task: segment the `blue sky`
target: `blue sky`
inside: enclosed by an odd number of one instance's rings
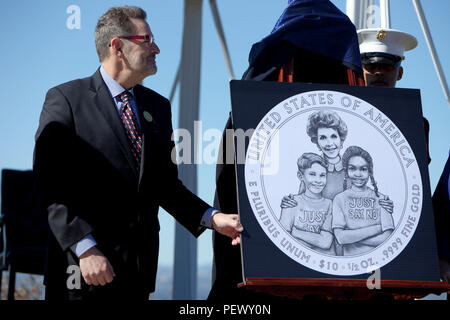
[[[71,0],[7,1],[0,1],[0,37],[3,45],[0,63],[2,96],[0,124],[0,168],[31,169],[34,137],[46,91],[55,85],[74,79],[91,75],[99,65],[94,45],[93,32],[98,18],[111,6],[127,4],[140,6],[147,11],[149,23],[161,52],[157,59],[158,73],[144,81],[145,85],[168,97],[180,58],[184,0],[155,1]],[[430,150],[432,161],[430,167],[430,182],[433,191],[438,180],[448,154],[450,136],[447,123],[450,119],[450,107],[444,96],[411,0],[391,0],[391,27],[411,33],[417,37],[419,44],[417,48],[407,53],[403,64],[405,71],[403,79],[398,84],[398,88],[420,88],[424,115],[431,121]],[[217,0],[236,78],[240,78],[248,64],[248,54],[252,44],[258,41],[270,32],[287,4],[288,0]],[[230,110],[228,75],[213,21],[208,1],[204,1],[203,12],[200,118],[203,122],[203,131],[210,128],[223,129]],[[427,1],[422,3],[445,74],[450,78],[450,44],[448,40],[450,1]],[[170,216],[161,211],[161,245],[160,264],[171,264],[173,259],[174,222]],[[212,205],[214,193],[215,165],[199,165],[199,195]],[[199,238],[198,260],[200,264],[210,264],[212,260],[211,232],[207,232]],[[66,11],[70,5],[78,5],[81,11],[81,29],[68,29],[65,22],[70,15]],[[178,123],[178,100],[176,95],[172,106],[174,128]],[[334,4],[345,12],[345,0],[333,0]]]

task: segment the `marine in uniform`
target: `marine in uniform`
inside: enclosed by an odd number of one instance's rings
[[[404,52],[414,49],[418,44],[417,38],[405,32],[391,29],[374,29],[362,29],[357,31],[363,69],[363,73],[366,86],[395,87],[397,81],[401,80],[403,75],[403,68],[400,63],[405,59]],[[448,282],[449,281],[450,269],[448,246],[449,242],[448,237],[448,210],[446,210],[450,202],[448,190],[449,162],[448,160],[446,166],[433,196],[433,204],[435,211],[435,222],[438,245],[438,251],[440,266],[441,279]],[[428,163],[432,160],[429,155],[429,123],[427,119],[423,117],[426,136],[426,144]]]
[[[412,35],[402,31],[391,29],[372,28],[368,29],[361,29],[357,31],[363,70],[364,79],[366,86],[395,87],[397,82],[402,79],[404,71],[401,65],[402,61],[405,60],[404,52],[414,49],[418,44],[417,39]],[[423,117],[425,132],[428,164],[431,160],[429,154],[429,133],[430,127],[427,119]]]

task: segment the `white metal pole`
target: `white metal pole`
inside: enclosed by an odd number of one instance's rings
[[[360,12],[360,22],[359,29],[363,29],[368,28],[368,18],[369,18],[368,14],[371,13],[368,11],[372,8],[374,0],[361,0],[360,3],[359,14]]]
[[[227,45],[226,40],[221,21],[219,13],[216,2],[216,0],[210,0],[210,5],[215,24],[222,50],[227,66],[229,72],[230,80],[234,80],[234,74],[232,68],[231,60],[229,52]]]
[[[347,15],[353,23],[357,30],[367,28],[367,18],[368,20],[367,14],[369,9],[373,3],[373,0],[347,0],[346,5],[346,11]]]
[[[176,73],[176,74],[172,87],[169,97],[169,100],[171,104],[172,104],[176,89],[178,85],[179,81],[180,74],[181,62],[178,66]]]
[[[444,94],[449,104],[450,104],[450,96],[448,87],[447,82],[440,63],[439,58],[435,49],[434,43],[429,30],[428,24],[426,19],[421,5],[420,0],[412,0],[415,7],[418,18],[425,36],[430,52],[432,59],[444,92]]]
[[[358,25],[357,27],[359,15],[356,14],[357,8],[357,1],[355,0],[347,0],[346,3],[346,13],[349,18],[353,23],[356,27],[358,30]]]
[[[390,24],[391,26],[390,19],[390,9],[389,0],[380,0],[380,12],[381,24],[381,28],[385,28],[390,29]]]
[[[187,129],[191,135],[191,154],[194,159],[196,158],[195,154],[198,142],[194,133],[194,121],[198,120],[199,116],[200,77],[201,55],[202,21],[202,4],[203,0],[185,0],[183,37],[182,50],[179,79],[180,90],[179,115],[179,128]],[[176,222],[175,239],[175,244],[173,298],[176,300],[191,300],[196,298],[197,284],[197,240],[183,227]],[[197,193],[197,172],[195,164],[181,164],[179,167],[179,177],[183,182],[186,187],[194,193]]]

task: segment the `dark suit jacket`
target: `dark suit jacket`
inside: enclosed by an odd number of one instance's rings
[[[78,259],[69,248],[91,232],[100,249],[110,261],[117,276],[113,282],[120,283],[125,287],[131,283],[147,293],[154,291],[158,256],[159,236],[158,207],[162,207],[174,217],[196,237],[204,230],[200,226],[201,217],[210,206],[186,189],[178,178],[177,167],[170,157],[175,144],[171,140],[172,129],[170,104],[168,100],[155,92],[140,85],[134,86],[134,94],[138,106],[143,140],[142,158],[140,172],[134,168],[132,155],[127,137],[113,100],[98,70],[92,77],[75,80],[50,89],[45,100],[36,137],[34,169],[41,196],[41,205],[48,209],[48,216],[51,233],[49,242],[47,271],[45,280],[47,288],[61,294],[66,291],[67,267],[72,264],[78,264]],[[144,110],[153,115],[150,123],[143,115]]]
[[[213,245],[214,255],[212,280],[213,278],[213,285],[207,300],[218,301],[222,301],[233,297],[236,301],[244,299],[249,300],[250,296],[246,290],[238,289],[237,285],[243,281],[242,273],[241,250],[240,245],[232,246],[230,241],[224,236],[214,231],[213,234]],[[226,153],[233,150],[227,150],[226,146],[230,145],[227,139],[233,139],[233,137],[227,134],[227,129],[232,129],[231,115],[225,127],[220,145],[216,171],[216,189],[214,203],[214,207],[223,212],[238,212],[237,185],[235,167],[235,163],[227,163],[226,159],[231,157]]]
[[[449,239],[450,219],[450,156],[449,156],[432,198],[433,202],[434,214],[439,258],[450,262],[450,243]]]
[[[255,292],[248,289],[238,288],[238,284],[243,282],[243,275],[241,255],[241,245],[232,246],[229,238],[213,230],[213,247],[214,251],[213,270],[212,276],[213,284],[207,299],[213,301],[229,301],[231,296],[234,301],[260,302],[265,301],[278,301],[278,298],[268,294]],[[233,139],[233,135],[229,129],[233,129],[231,116],[230,116],[225,127],[220,145],[216,171],[216,189],[214,203],[214,207],[222,212],[238,212],[237,182],[236,178],[235,163],[227,163],[227,159],[236,159],[227,152],[235,152],[224,146],[230,146],[229,139]]]

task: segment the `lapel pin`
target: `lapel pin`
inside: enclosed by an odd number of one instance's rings
[[[143,113],[144,118],[149,122],[152,122],[153,121],[153,117],[152,116],[149,112],[145,111]]]

